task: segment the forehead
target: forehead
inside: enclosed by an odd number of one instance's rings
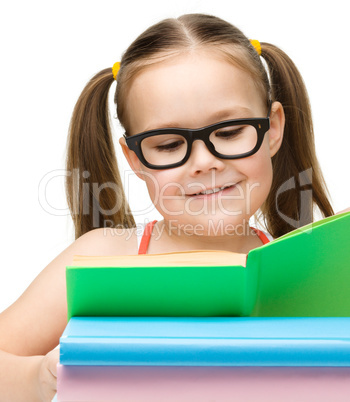
[[[163,127],[176,127],[197,128],[214,123],[220,120],[244,117],[261,117],[264,113],[264,103],[255,83],[250,75],[214,52],[203,51],[190,53],[177,56],[147,67],[140,72],[134,79],[128,91],[126,102],[126,109],[128,116],[130,134],[135,134],[140,132]]]

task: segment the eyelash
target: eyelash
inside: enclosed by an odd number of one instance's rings
[[[224,131],[220,131],[214,134],[217,134],[222,137],[220,138],[227,139],[228,139],[233,136],[242,133],[243,129],[243,127],[241,127],[239,128],[234,130]]]
[[[164,150],[170,152],[172,152],[176,151],[177,146],[176,145],[177,143],[178,145],[180,141],[176,141],[176,142],[171,143],[167,145],[161,146],[157,146],[156,149],[159,153],[160,152]]]
[[[220,131],[219,131],[214,134],[219,136],[218,137],[224,140],[228,140],[234,136],[239,134],[243,131],[244,127],[240,127],[234,130]],[[169,144],[161,146],[156,146],[155,148],[157,152],[161,152],[165,151],[168,152],[172,152],[176,151],[179,145],[178,144],[182,145],[185,142],[177,141],[176,141]]]

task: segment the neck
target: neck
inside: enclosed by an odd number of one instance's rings
[[[251,230],[248,221],[245,225],[241,226],[239,231],[234,231],[222,230],[225,228],[214,228],[206,232],[197,230],[189,230],[188,226],[174,225],[174,223],[163,220],[157,223],[154,229],[158,235],[162,237],[165,245],[171,251],[201,250],[205,249],[209,250],[225,250],[240,253],[247,253],[252,249],[262,245],[261,241],[254,231]]]

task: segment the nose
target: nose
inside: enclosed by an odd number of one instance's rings
[[[191,154],[186,164],[188,168],[190,175],[195,176],[204,173],[210,172],[214,170],[221,171],[224,167],[224,160],[217,157],[210,152],[203,140],[195,140],[192,145]]]

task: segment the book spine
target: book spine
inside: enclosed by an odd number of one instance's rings
[[[100,338],[92,338],[83,337],[71,339],[61,339],[60,350],[60,363],[66,365],[108,365],[145,366],[350,366],[350,343],[335,339],[324,340],[310,339],[258,339],[253,341],[249,339],[215,338],[116,338],[112,337]]]

